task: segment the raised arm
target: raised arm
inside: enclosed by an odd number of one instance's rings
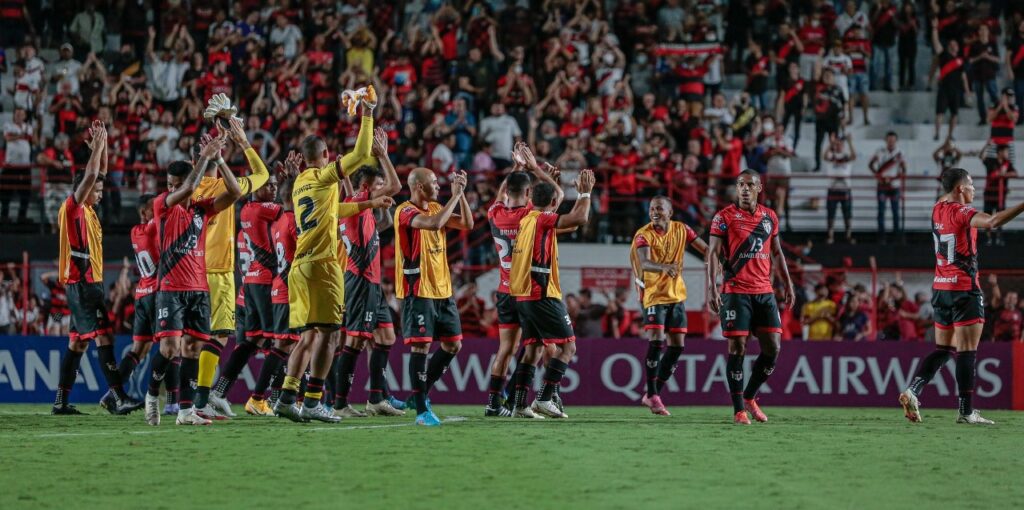
[[[385,182],[383,188],[373,193],[371,197],[384,196],[393,196],[401,191],[401,184],[395,168],[389,158],[388,153],[388,138],[386,132],[380,127],[374,129],[374,137],[372,149],[372,153],[377,159],[385,173]]]
[[[558,169],[548,164],[546,169],[542,168],[538,165],[534,155],[528,145],[522,142],[516,142],[512,155],[514,162],[531,172],[538,180],[549,183],[555,187],[556,208],[561,205],[564,198],[564,191],[556,178],[558,175]]]
[[[453,176],[451,184],[451,197],[440,212],[435,215],[426,215],[420,214],[413,218],[410,225],[414,228],[424,230],[439,230],[447,225],[452,217],[455,209],[459,204],[460,200],[465,188],[465,172]]]
[[[241,119],[233,116],[229,120],[227,129],[218,120],[218,126],[244,153],[251,170],[251,175],[238,180],[243,194],[251,193],[259,189],[266,184],[270,176],[269,172],[259,155],[250,145],[243,128]],[[231,173],[230,169],[218,159],[218,164],[222,173]]]
[[[993,229],[1001,227],[1015,218],[1024,212],[1024,201],[1010,208],[999,211],[991,215],[983,212],[977,212],[970,220],[971,227],[982,229]]]
[[[226,190],[220,194],[215,199],[215,210],[220,211],[226,209],[232,205],[242,196],[243,192],[241,187],[230,168],[226,165],[218,165],[220,173],[223,178]]]
[[[576,187],[579,193],[578,198],[573,208],[568,214],[560,216],[556,225],[558,229],[577,227],[585,225],[588,221],[591,208],[591,200],[590,195],[595,183],[593,171],[589,169],[585,169],[581,171],[576,183]]]
[[[464,192],[459,195],[459,214],[453,214],[445,226],[459,230],[472,230],[475,224],[474,216]],[[455,177],[461,180],[464,188],[468,179],[464,171],[460,171]]]
[[[106,131],[101,122],[97,120],[93,124],[90,130],[91,139],[88,145],[92,151],[90,158],[84,170],[85,174],[83,179],[79,185],[74,191],[74,198],[76,203],[80,204],[84,203],[88,196],[92,191],[99,177],[102,166],[101,160],[105,155],[105,148],[107,144],[107,136]]]
[[[218,158],[221,150],[225,143],[225,138],[219,137],[206,144],[201,150],[199,159],[194,165],[192,170],[185,179],[181,186],[166,196],[165,201],[166,206],[171,207],[189,200],[194,192],[203,176],[208,165]]]

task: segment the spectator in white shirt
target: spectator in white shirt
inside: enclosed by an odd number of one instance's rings
[[[172,125],[173,121],[173,114],[169,110],[162,113],[159,123],[150,128],[144,135],[143,140],[153,140],[157,142],[157,153],[156,151],[157,164],[162,167],[170,163],[173,150],[177,143],[180,133],[178,129]]]
[[[78,95],[80,90],[79,73],[83,65],[73,58],[73,48],[71,44],[66,43],[61,46],[59,51],[60,59],[52,65],[51,81],[57,84],[57,90],[61,90],[62,86],[66,83],[70,86],[69,93],[72,95]]]
[[[869,21],[866,13],[858,9],[857,0],[846,0],[844,12],[837,17],[835,22],[835,26],[838,35],[841,39],[852,26],[856,25],[866,30],[869,28]]]
[[[507,115],[504,104],[497,102],[491,106],[491,116],[484,118],[480,123],[479,137],[491,145],[491,154],[497,169],[502,170],[512,165],[511,156],[514,145],[522,136],[522,132],[514,117]]]
[[[431,155],[431,169],[438,174],[439,179],[448,175],[454,170],[455,162],[455,156],[452,150],[456,142],[454,132],[450,132],[444,136],[440,143],[435,147]]]
[[[767,177],[766,197],[773,202],[773,208],[780,213],[780,224],[783,220],[787,230],[791,230],[788,197],[791,176],[792,172],[791,161],[795,154],[790,138],[785,135],[784,129],[776,129],[774,119],[766,117],[762,123],[762,130],[765,136],[763,143],[765,148],[765,156],[767,160],[766,171]],[[785,220],[781,219],[784,214]]]
[[[852,137],[848,136],[844,137],[832,132],[828,146],[824,150],[823,158],[827,166],[827,175],[831,179],[827,194],[827,243],[831,245],[834,241],[834,224],[837,208],[841,208],[843,214],[846,242],[853,243],[851,226],[852,216],[852,202],[850,180],[852,173],[852,162],[857,158],[852,142]]]
[[[287,18],[283,15],[277,15],[275,19],[275,24],[270,33],[270,41],[272,45],[281,45],[285,53],[285,58],[290,60],[296,58],[301,50],[302,33],[296,25],[289,23]]]
[[[84,49],[87,48],[89,52],[100,54],[104,49],[104,40],[106,33],[105,20],[102,14],[96,12],[94,0],[90,0],[85,3],[85,10],[77,14],[73,19],[68,29],[72,38],[79,47]]]
[[[0,222],[5,222],[9,220],[9,208],[10,202],[15,195],[19,198],[18,222],[25,222],[27,218],[27,210],[31,189],[31,170],[27,165],[31,164],[31,148],[35,138],[35,128],[27,119],[27,111],[22,108],[16,108],[13,114],[12,120],[6,123],[3,128],[6,144],[5,161],[6,165],[19,165],[15,167],[5,167],[0,174]]]
[[[185,48],[180,54],[180,58],[175,58],[173,54],[169,49],[165,48],[158,52],[154,51],[156,32],[154,27],[149,28],[149,38],[146,49],[148,69],[148,76],[147,85],[152,93],[153,99],[168,109],[176,110],[183,91],[183,79],[190,66],[188,58],[194,48],[194,44],[184,27],[178,24],[173,30],[167,41],[171,45],[180,40],[184,42]]]

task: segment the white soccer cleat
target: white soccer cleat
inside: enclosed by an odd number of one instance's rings
[[[543,401],[535,400],[530,408],[536,413],[551,418],[561,419],[568,418],[568,415],[558,409],[557,405],[552,401]]]
[[[210,425],[212,421],[198,415],[194,408],[189,408],[187,409],[179,410],[176,420],[176,425]]]
[[[223,420],[228,420],[229,418],[225,415],[221,413],[217,410],[208,402],[207,405],[202,408],[195,409],[196,413],[202,417],[210,420],[214,420],[218,421]]]
[[[211,393],[209,397],[209,405],[217,412],[228,417],[234,418],[237,415],[232,411],[231,406],[224,396],[217,393]]]
[[[982,417],[976,408],[970,415],[959,415],[955,423],[962,424],[989,425],[995,425],[994,421]]]
[[[315,407],[311,408],[303,405],[300,412],[300,416],[307,421],[319,421],[327,423],[338,423],[343,419],[339,416],[335,416],[333,412],[329,411],[321,402]]]
[[[367,413],[358,410],[354,408],[350,405],[345,405],[347,406],[341,408],[334,411],[335,414],[343,418],[364,418],[368,417]]]
[[[367,403],[366,408],[366,414],[369,416],[405,416],[406,412],[394,408],[390,402],[386,400],[384,400],[376,404]]]
[[[904,410],[905,416],[909,421],[916,423],[922,422],[922,419],[919,408],[920,405],[917,397],[909,388],[900,393],[898,400]]]
[[[148,424],[153,426],[157,426],[160,424],[161,416],[161,411],[159,403],[159,397],[150,395],[147,391],[145,398],[145,419]]]
[[[532,409],[528,407],[518,408],[513,411],[512,417],[515,418],[538,419],[543,419],[545,417],[535,413]]]

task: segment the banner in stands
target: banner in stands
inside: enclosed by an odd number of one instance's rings
[[[763,405],[896,407],[896,394],[906,387],[924,356],[933,348],[930,344],[895,342],[848,343],[844,342],[784,342],[776,370],[761,395]],[[578,357],[564,377],[562,393],[567,405],[637,405],[644,389],[645,341],[638,339],[583,339],[578,342]],[[0,337],[0,402],[52,403],[59,375],[60,359],[66,349],[67,339],[48,337]],[[721,341],[689,339],[674,377],[662,394],[669,406],[692,405],[728,406],[725,343]],[[1024,343],[988,343],[982,345],[977,366],[976,406],[983,409],[1024,409]],[[492,339],[466,339],[463,348],[445,376],[436,385],[431,396],[436,403],[481,405],[485,404],[490,362],[497,346]],[[70,400],[77,403],[96,403],[106,389],[95,350],[91,346],[82,366]],[[956,386],[951,361],[925,390],[922,398],[929,407],[955,407]],[[388,377],[391,391],[403,399],[412,388],[405,369],[408,352],[402,348],[393,352]],[[234,402],[244,402],[255,383],[263,357],[259,353],[248,365],[229,395]],[[365,402],[367,376],[365,354],[358,363],[350,402]],[[142,363],[126,386],[130,392],[140,397],[145,390],[149,369],[149,358]],[[116,339],[118,360],[131,346],[127,336]],[[747,375],[759,349],[753,342],[748,353],[746,371]]]
[[[632,289],[633,277],[631,268],[611,268],[589,267],[581,267],[581,288],[590,288],[599,290],[605,292],[612,292],[618,289]]]

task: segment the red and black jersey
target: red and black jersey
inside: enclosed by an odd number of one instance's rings
[[[708,69],[704,66],[691,67],[693,66],[679,66],[675,72],[679,84],[678,89],[679,94],[686,96],[699,96],[704,97],[705,89],[704,77]]]
[[[60,244],[58,266],[59,280],[64,284],[83,282],[90,283],[103,283],[102,227],[92,206],[78,203],[73,193],[63,203],[58,213]]]
[[[891,5],[883,10],[879,10],[874,13],[872,25],[873,42],[879,46],[890,47],[894,45],[898,31],[896,20],[897,10],[895,6]]]
[[[216,216],[215,201],[213,197],[198,201],[190,200],[187,206],[180,204],[170,207],[165,204],[169,193],[165,192],[154,200],[154,217],[159,227],[159,246],[162,254],[158,271],[159,287],[161,291],[208,291],[205,260],[206,232],[208,221]]]
[[[1015,122],[1010,112],[1000,109],[995,115],[990,124],[990,142],[997,145],[1013,143]],[[1016,106],[1011,104],[1011,108],[1016,112]]]
[[[48,290],[50,296],[49,303],[50,314],[59,314],[68,315],[70,311],[67,301],[66,287],[57,280],[48,280],[44,283]]]
[[[820,119],[837,123],[842,112],[845,104],[845,99],[841,88],[835,85],[829,86],[824,84],[820,84],[816,92],[814,99],[814,108],[816,116]]]
[[[947,51],[943,51],[938,57],[939,73],[939,87],[958,88],[962,87],[962,78],[964,70],[964,60],[958,56],[953,55]]]
[[[935,204],[931,219],[936,259],[935,272],[933,283],[933,290],[967,291],[980,289],[978,274],[977,249],[977,229],[971,226],[971,219],[979,212],[970,205],[947,201],[942,201]]]
[[[279,304],[285,304],[289,303],[288,286],[288,276],[294,256],[297,236],[296,225],[293,211],[287,210],[282,212],[276,221],[271,225],[271,229],[277,260],[277,270],[274,277],[272,287],[272,303]]]
[[[341,219],[341,237],[346,247],[348,255],[346,271],[355,275],[366,279],[375,284],[381,284],[380,238],[377,229],[377,223],[372,209],[367,209],[355,215]],[[350,197],[346,198],[346,202],[358,202],[370,200],[370,192],[362,190]]]
[[[281,205],[270,202],[248,202],[242,207],[240,215],[241,231],[252,258],[242,282],[246,284],[259,284],[268,285],[272,283],[277,264],[277,258],[271,239],[271,224],[281,215]]]
[[[524,206],[508,207],[504,202],[496,201],[489,209],[487,215],[491,233],[498,256],[499,262],[499,280],[498,293],[509,293],[509,273],[512,263],[512,252],[519,229],[521,220],[532,210],[532,204],[528,203]]]
[[[207,73],[200,79],[200,83],[202,90],[202,95],[204,102],[214,95],[222,93],[230,96],[233,94],[232,89],[232,77],[229,75],[217,76],[212,73]]]
[[[720,211],[713,217],[710,235],[722,238],[726,256],[719,255],[722,260],[724,274],[723,293],[746,294],[764,294],[773,292],[771,276],[771,246],[773,238],[778,235],[778,219],[774,211],[759,204],[753,213],[740,208],[733,204]]]
[[[157,273],[160,256],[157,221],[152,218],[148,223],[135,225],[131,230],[130,236],[136,260],[137,267],[140,274],[140,279],[136,286],[135,295],[136,299],[152,294],[157,291]]]
[[[825,46],[826,40],[826,31],[824,27],[820,25],[816,27],[807,24],[800,28],[798,34],[803,45],[803,54],[808,55],[816,55],[820,53]]]
[[[801,79],[791,81],[787,79],[787,84],[784,89],[783,99],[784,103],[784,107],[786,111],[800,111],[804,108],[805,81]]]
[[[756,57],[750,54],[745,61],[745,67],[747,74],[746,90],[753,94],[759,94],[764,92],[767,87],[767,75],[770,69],[770,63],[767,56]]]
[[[1017,173],[1010,160],[1001,162],[996,158],[984,158],[983,163],[986,168],[987,176],[984,191],[984,197],[986,201],[996,201],[1000,203],[997,207],[1004,207],[1002,201],[1006,198],[1010,178],[1016,177]]]
[[[799,53],[796,49],[796,45],[791,37],[784,37],[776,40],[773,45],[773,48],[780,72],[784,71],[789,62],[799,62]]]
[[[1009,309],[1004,307],[995,312],[995,317],[993,323],[993,339],[996,341],[1017,341],[1021,339],[1022,323],[1024,323],[1024,314],[1016,307]]]
[[[852,66],[852,72],[855,74],[867,73],[867,60],[871,53],[871,45],[868,39],[861,37],[855,37],[851,35],[844,37],[843,44],[846,54],[850,57]]]

